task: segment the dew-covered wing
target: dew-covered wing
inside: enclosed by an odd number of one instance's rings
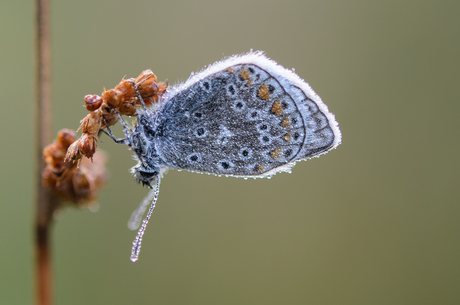
[[[161,136],[158,147],[160,155],[168,167],[215,174],[239,176],[262,176],[271,175],[279,171],[288,170],[296,160],[306,159],[323,153],[338,145],[334,128],[338,129],[332,115],[318,106],[300,86],[281,75],[252,63],[242,63],[227,67],[196,81],[167,100],[158,117],[160,122]]]

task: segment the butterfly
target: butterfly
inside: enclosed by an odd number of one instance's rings
[[[137,121],[133,127],[128,124],[119,116],[124,129],[125,139],[116,139],[108,127],[107,134],[118,143],[126,144],[131,148],[138,163],[131,171],[135,179],[152,190],[133,214],[129,223],[130,229],[140,228],[133,244],[131,260],[136,261],[139,255],[143,235],[158,197],[160,180],[169,169],[180,169],[196,172],[235,177],[252,178],[270,177],[279,172],[289,172],[296,162],[319,156],[337,147],[341,142],[341,133],[334,116],[320,98],[307,83],[291,70],[286,69],[267,57],[261,52],[251,52],[246,54],[233,56],[215,63],[198,73],[193,74],[187,81],[166,92],[155,106],[147,108],[138,94],[143,107],[137,110]],[[151,202],[150,208],[146,217],[141,224],[142,217]]]

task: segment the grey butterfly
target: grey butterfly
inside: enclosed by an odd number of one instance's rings
[[[138,120],[133,128],[122,121],[126,138],[115,141],[128,145],[133,151],[138,164],[131,169],[136,180],[153,189],[133,215],[129,225],[131,229],[139,227],[142,217],[150,202],[152,204],[133,244],[131,260],[136,261],[138,257],[143,234],[158,196],[160,179],[168,169],[178,169],[220,175],[249,178],[269,177],[279,172],[289,172],[296,162],[319,156],[338,146],[341,142],[341,134],[334,116],[316,93],[294,72],[286,69],[264,56],[263,52],[252,52],[244,55],[234,56],[214,64],[194,75],[190,79],[163,95],[162,99],[154,108],[148,109],[144,107],[138,110]],[[115,139],[110,130],[109,135]]]

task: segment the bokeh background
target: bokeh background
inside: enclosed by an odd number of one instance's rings
[[[459,194],[460,34],[460,1],[330,1],[308,0],[258,1],[141,1],[56,1],[52,1],[54,109],[53,129],[77,128],[86,111],[82,106],[85,94],[100,94],[103,87],[113,88],[123,76],[134,77],[149,67],[162,80],[168,79],[171,84],[186,80],[190,73],[232,54],[261,50],[287,68],[292,68],[314,88],[336,116],[343,134],[343,145],[323,157],[297,164],[292,174],[280,174],[271,179],[246,180],[172,171],[163,180],[159,201],[146,234],[139,262],[132,264],[128,258],[135,233],[126,228],[128,217],[148,191],[135,183],[127,170],[134,165],[130,152],[105,137],[99,147],[109,153],[110,182],[100,194],[98,213],[68,208],[53,229],[53,247],[56,304],[426,304],[460,304],[460,198]],[[0,176],[0,304],[31,304],[34,300],[32,236],[34,190],[33,85],[33,3],[29,1],[1,1],[0,6],[0,86],[2,106]]]

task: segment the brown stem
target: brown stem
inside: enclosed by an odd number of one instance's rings
[[[42,172],[45,165],[42,152],[45,146],[52,142],[51,129],[51,65],[49,12],[50,10],[49,0],[36,0],[36,77],[36,87],[35,110],[36,115],[35,124],[36,153],[37,175],[37,196],[35,233],[36,261],[36,285],[37,293],[36,304],[41,305],[52,305],[52,281],[50,241],[49,235],[53,212],[57,202],[50,192],[42,186]]]
[[[49,232],[50,226],[41,228],[37,226],[36,230],[36,287],[37,291],[36,300],[36,304],[41,305],[51,305],[53,300],[52,291],[52,268],[50,248]]]

